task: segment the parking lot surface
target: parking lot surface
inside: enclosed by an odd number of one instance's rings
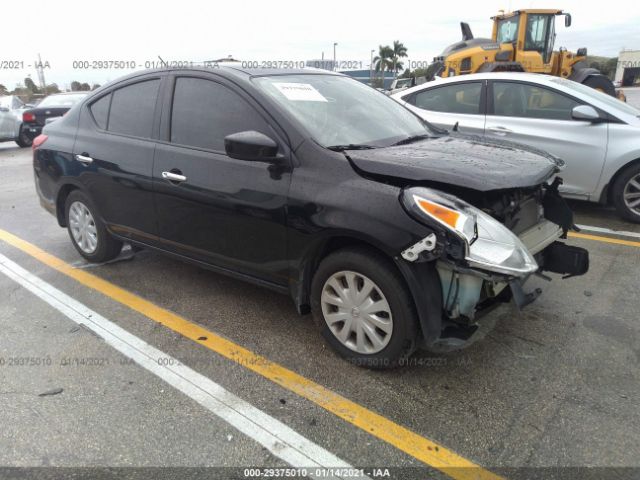
[[[593,478],[632,478],[638,474],[640,434],[640,346],[637,285],[640,247],[640,227],[620,219],[611,208],[572,201],[582,232],[568,242],[590,249],[591,267],[587,275],[548,284],[539,278],[529,282],[544,289],[542,296],[520,314],[510,305],[501,306],[486,321],[496,325],[485,338],[463,351],[437,356],[419,352],[408,366],[390,372],[368,371],[343,362],[326,346],[309,316],[298,316],[289,298],[147,251],[122,255],[119,261],[97,266],[82,262],[64,230],[39,206],[33,183],[30,149],[0,143],[0,265],[6,268],[0,279],[0,378],[1,466],[229,467],[228,476],[248,477],[243,467],[289,467],[288,451],[304,452],[315,461],[363,468],[370,477],[378,476],[372,467],[387,468],[393,478],[529,478],[536,472],[543,478],[585,478],[585,472],[570,467],[598,467]],[[159,368],[179,363],[185,384],[169,378],[173,373],[137,362],[107,334],[97,334],[90,317],[99,317],[124,330],[117,337],[160,351]],[[22,284],[5,273],[15,264],[44,283],[38,285],[25,273]],[[217,391],[224,405],[213,408],[198,390]],[[57,306],[45,292],[63,293],[74,308]],[[271,443],[264,432],[273,426],[280,442]],[[72,319],[83,310],[86,322]]]

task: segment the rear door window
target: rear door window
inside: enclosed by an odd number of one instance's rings
[[[227,135],[249,130],[254,130],[269,135],[269,127],[260,115],[239,95],[222,84],[207,79],[188,77],[180,77],[176,79],[171,117],[171,128],[170,141],[173,143],[216,151],[225,152],[224,139]]]
[[[482,82],[470,82],[468,83],[461,83],[429,89],[420,92],[415,95],[412,102],[417,107],[426,110],[441,112],[463,114],[480,114],[480,102],[482,87]]]
[[[108,118],[107,131],[145,138],[151,138],[153,125],[155,107],[160,83],[160,79],[154,79],[125,86],[114,91]]]

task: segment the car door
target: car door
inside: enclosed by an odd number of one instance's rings
[[[159,233],[165,248],[197,260],[279,284],[286,284],[286,232],[285,211],[290,175],[289,171],[279,171],[267,163],[246,161],[230,158],[225,154],[224,139],[229,134],[252,130],[265,134],[279,143],[280,154],[288,156],[287,147],[279,130],[260,107],[242,91],[218,76],[205,74],[200,76],[183,74],[174,76],[168,95],[168,102],[163,109],[163,141],[159,143],[155,155],[153,174]],[[168,174],[179,175],[180,181],[165,178]]]
[[[423,118],[436,126],[450,130],[457,122],[459,131],[470,134],[483,135],[485,124],[484,108],[485,104],[485,81],[480,80],[476,81],[459,82],[438,86],[430,86],[401,98],[406,102],[406,106]]]
[[[10,114],[10,110],[6,103],[2,101],[4,99],[0,99],[0,140],[4,140],[9,138],[8,131],[8,127],[9,121],[8,121]]]
[[[567,165],[560,175],[564,181],[562,192],[580,197],[588,195],[596,189],[603,167],[606,155],[608,131],[607,122],[596,123],[572,119],[572,108],[584,103],[559,91],[528,82],[493,80],[489,84],[489,99],[485,130],[487,137],[503,139],[526,144],[549,152],[565,161]]]
[[[159,121],[156,109],[161,89],[162,75],[140,77],[119,85],[98,98],[83,106],[74,148],[74,161],[79,172],[78,179],[93,200],[100,215],[110,230],[124,237],[152,244],[157,230],[154,214],[154,206],[151,192],[153,159]]]
[[[13,96],[5,96],[0,98],[0,140],[15,139],[16,121],[13,111]]]
[[[20,130],[22,125],[23,114],[26,109],[25,103],[17,96],[13,96],[12,102],[11,114],[9,124],[10,122],[10,134],[13,138],[17,138],[20,134]]]

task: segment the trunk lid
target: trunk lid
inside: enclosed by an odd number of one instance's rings
[[[35,122],[27,122],[30,124],[34,124],[44,126],[46,119],[50,118],[59,117],[63,115],[69,110],[69,107],[44,107],[40,108],[33,108],[25,111],[31,113],[35,116]]]

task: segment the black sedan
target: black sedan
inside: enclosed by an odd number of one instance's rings
[[[524,281],[541,270],[578,276],[588,270],[588,252],[559,241],[573,225],[571,212],[558,193],[558,181],[546,182],[560,170],[563,161],[541,152],[502,142],[489,142],[433,128],[389,97],[350,78],[328,72],[242,70],[226,67],[217,69],[154,70],[130,75],[95,91],[62,119],[48,125],[34,143],[35,184],[43,206],[55,215],[60,226],[66,227],[77,252],[92,263],[104,262],[117,256],[124,242],[151,249],[291,295],[299,312],[312,312],[327,342],[350,361],[376,368],[399,365],[418,347],[439,350],[469,344],[477,329],[477,320],[493,306],[511,299],[521,308],[538,297],[539,289],[525,294]]]
[[[35,107],[27,110],[23,112],[22,133],[31,140],[40,134],[44,125],[62,116],[73,106],[85,97],[90,92],[70,92],[50,95],[45,98]]]

